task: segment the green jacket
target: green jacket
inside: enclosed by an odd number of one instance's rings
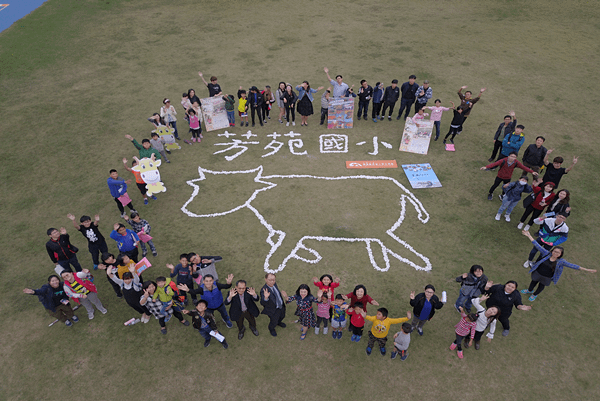
[[[139,150],[139,154],[140,158],[151,158],[152,154],[156,155],[155,156],[155,160],[160,160],[161,158],[159,151],[151,147],[147,149],[146,149],[139,143],[134,139],[132,142],[137,149]]]

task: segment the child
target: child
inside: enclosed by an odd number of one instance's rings
[[[351,342],[359,342],[362,336],[365,320],[366,313],[363,309],[363,302],[356,302],[353,307],[347,309],[346,313],[350,316],[350,327],[353,334],[351,337]]]
[[[316,320],[314,311],[311,304],[318,301],[310,292],[310,288],[305,284],[301,284],[298,288],[295,295],[287,298],[286,303],[296,301],[297,307],[295,315],[299,317],[299,321],[302,327],[300,340],[304,340],[306,336],[309,327],[316,327]]]
[[[111,195],[114,199],[119,209],[122,218],[126,217],[125,216],[124,205],[128,207],[131,212],[135,211],[134,207],[127,193],[127,184],[131,182],[131,180],[124,180],[118,176],[117,170],[111,169],[109,173],[109,177],[107,180],[107,184],[109,188]]]
[[[176,123],[176,118],[175,116],[177,113],[174,107],[170,103],[169,99],[165,98],[163,101],[164,106],[161,107],[160,114],[164,119],[167,125],[167,126],[171,126],[174,130],[174,135],[176,139],[179,139]]]
[[[340,281],[339,277],[335,277],[335,281],[330,274],[323,274],[318,281],[317,277],[313,277],[313,284],[321,290],[325,292],[330,290],[329,298],[333,300],[334,293],[334,289],[340,286]]]
[[[88,319],[91,320],[94,318],[94,312],[93,305],[103,314],[107,314],[107,311],[102,304],[97,295],[97,291],[96,287],[92,282],[92,277],[88,269],[84,269],[80,272],[74,273],[65,270],[61,274],[61,276],[64,281],[64,290],[67,295],[75,300],[75,302],[80,303],[84,306],[88,314]]]
[[[465,349],[472,345],[475,334],[477,321],[477,315],[473,313],[467,315],[462,307],[459,308],[461,315],[461,321],[455,326],[456,340],[451,344],[450,349],[451,350],[457,349],[457,354],[459,359],[463,359],[462,344],[463,338],[470,334],[470,340],[468,344],[465,343]]]
[[[151,298],[155,301],[157,300],[163,303],[159,313],[161,315],[166,316],[164,321],[165,323],[169,321],[172,315],[167,312],[169,309],[173,308],[173,310],[179,312],[183,312],[178,308],[174,308],[174,300],[177,294],[170,284],[172,279],[161,276],[156,278],[156,290]]]
[[[235,127],[235,99],[233,95],[231,95],[225,94],[222,98],[225,102],[225,110],[226,110],[229,122],[229,126],[234,127]]]
[[[124,274],[129,271],[135,271],[135,263],[128,256],[124,254],[120,254],[116,259],[115,264],[116,266],[117,278],[122,279]]]
[[[366,350],[367,355],[371,355],[373,345],[376,340],[379,345],[381,354],[383,357],[386,353],[385,347],[387,340],[387,335],[392,324],[395,324],[407,322],[412,316],[409,310],[404,318],[388,318],[388,310],[382,307],[377,310],[376,316],[366,316],[365,319],[370,321],[374,324],[369,332],[369,338]]]
[[[208,347],[210,344],[212,334],[220,335],[217,329],[217,325],[213,316],[207,309],[207,302],[204,300],[200,300],[196,306],[196,311],[191,311],[183,310],[183,313],[190,315],[192,318],[193,327],[205,338],[204,347]],[[222,344],[224,349],[228,349],[228,344],[223,337]]]
[[[412,330],[412,327],[410,323],[403,323],[401,327],[401,331],[397,333],[393,336],[394,340],[394,349],[391,355],[391,359],[395,359],[399,352],[401,356],[401,361],[407,360],[408,354],[407,348],[408,349],[410,342],[410,334]]]
[[[487,276],[485,276],[483,267],[479,265],[472,265],[469,272],[461,275],[456,278],[456,282],[461,283],[461,286],[458,298],[455,304],[456,310],[459,311],[459,307],[464,306],[467,311],[470,311],[472,304],[471,299],[479,296],[484,290],[488,280]]]
[[[147,139],[143,139],[141,145],[130,135],[125,135],[126,138],[130,140],[139,152],[139,158],[151,158],[152,154],[154,154],[156,160],[160,160],[161,158],[159,151],[151,147],[151,142]]]
[[[459,134],[463,124],[465,117],[463,113],[463,109],[461,105],[456,108],[453,105],[454,115],[453,119],[451,122],[449,131],[445,137],[442,143],[446,144],[446,140],[451,134],[450,143],[454,144],[453,140],[457,134]]]
[[[102,270],[106,270],[109,268],[116,268],[117,264],[117,260],[113,254],[107,252],[102,254],[101,258],[102,260],[102,264],[98,264],[98,268]],[[113,281],[112,281],[107,274],[107,279],[113,288],[118,299],[123,298],[121,287]]]
[[[328,106],[330,98],[331,90],[331,88],[328,88],[323,94],[321,98],[321,116],[320,125],[324,125],[325,120],[329,119],[328,118]]]
[[[528,181],[528,176],[522,176],[519,180],[514,182],[503,185],[504,196],[502,198],[502,203],[495,216],[495,220],[499,221],[503,212],[505,212],[505,219],[508,223],[511,221],[510,216],[511,212],[521,199],[521,193],[531,193],[533,190],[531,186],[527,185]],[[541,183],[541,179],[539,177],[533,184],[537,186]]]
[[[165,151],[164,144],[165,142],[164,138],[160,138],[157,132],[152,132],[150,142],[152,147],[158,151],[164,159],[166,163],[170,163],[166,155],[166,153],[170,153],[170,151],[166,150]]]
[[[167,334],[165,322],[167,318],[173,315],[185,326],[189,326],[189,322],[183,318],[183,316],[180,312],[176,311],[172,308],[167,309],[164,313],[161,313],[162,307],[162,302],[158,299],[153,299],[152,296],[156,294],[158,286],[155,282],[149,281],[145,281],[142,288],[144,294],[139,301],[140,305],[145,306],[154,317],[159,320],[160,330],[163,335]]]
[[[99,261],[99,256],[104,253],[109,251],[105,239],[99,230],[98,223],[100,218],[99,215],[95,215],[95,221],[92,223],[91,217],[85,215],[80,218],[81,226],[75,222],[75,216],[69,213],[67,216],[72,221],[75,228],[82,233],[82,235],[88,240],[88,249],[92,257],[94,270],[98,269]]]
[[[418,126],[419,126],[418,121],[425,119],[423,118],[430,115],[428,113],[424,113],[424,109],[422,108],[413,116],[412,121],[414,123]]]
[[[199,119],[193,107],[187,110],[187,112],[189,117],[189,124],[190,128],[189,131],[192,135],[191,142],[201,142],[201,127]]]
[[[331,302],[329,298],[329,294],[332,293],[332,290],[326,291],[319,290],[318,294],[317,315],[316,313],[317,319],[315,330],[315,334],[318,335],[319,334],[320,324],[323,323],[323,334],[326,335],[328,334],[328,324],[330,317],[330,308]]]
[[[439,139],[440,131],[440,127],[442,115],[444,111],[450,110],[450,108],[444,107],[441,106],[441,100],[436,98],[435,102],[435,106],[431,107],[432,106],[424,107],[432,111],[430,121],[433,121],[436,129],[436,135],[434,140],[436,141]],[[455,103],[451,102],[453,107]]]
[[[125,168],[134,175],[136,181],[136,185],[141,193],[144,199],[144,205],[148,205],[148,201],[146,184],[141,176],[141,172],[136,171],[126,165],[128,161],[127,158],[123,158],[122,161]],[[132,162],[132,167],[136,166],[139,163],[134,159]],[[151,198],[157,200],[156,196],[152,195]],[[123,214],[121,217],[125,217]]]
[[[332,318],[331,322],[332,330],[332,337],[335,339],[342,339],[342,332],[346,325],[346,311],[348,308],[348,304],[344,302],[343,296],[340,294],[336,295],[332,305],[333,307],[332,312]]]
[[[239,126],[244,126],[244,121],[246,128],[249,124],[248,119],[247,109],[248,110],[247,98],[247,94],[245,90],[244,90],[241,85],[240,87],[237,94],[239,100],[238,109],[238,113],[240,117],[241,125]]]
[[[383,99],[384,90],[384,86],[382,82],[377,82],[373,90],[373,103],[372,118],[373,122],[378,122],[378,119],[383,119],[383,117],[379,115],[381,110]]]
[[[172,278],[177,276],[177,285],[186,284],[189,289],[193,289],[192,269],[187,258],[188,254],[185,253],[180,255],[180,263],[175,266],[168,264],[165,266],[171,270],[170,277]],[[184,297],[184,305],[188,305],[187,295],[187,291],[180,290],[181,297]],[[197,298],[195,292],[189,292],[194,304],[196,304]]]
[[[124,217],[127,222],[132,226],[133,230],[138,236],[140,239],[140,243],[142,250],[142,258],[146,256],[148,252],[145,243],[149,245],[153,256],[156,257],[157,253],[156,249],[151,239],[148,239],[151,227],[147,221],[141,218],[137,212],[131,212],[131,220],[126,216]],[[148,237],[144,237],[145,234]],[[146,239],[146,241],[143,240]]]
[[[140,299],[142,295],[142,285],[138,276],[135,271],[135,265],[133,270],[124,273],[122,279],[116,276],[112,267],[109,267],[106,272],[108,277],[118,285],[121,287],[126,301],[129,306],[142,315],[141,322],[148,323],[150,319],[150,313],[145,306],[140,306]]]

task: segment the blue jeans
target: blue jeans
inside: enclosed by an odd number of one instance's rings
[[[405,99],[401,99],[401,104],[398,115],[399,119],[401,116],[402,112],[406,109],[405,115],[404,119],[406,119],[408,116],[412,107],[414,100]]]
[[[434,123],[436,130],[436,134],[435,139],[438,139],[440,135],[440,127],[441,121],[434,121]]]
[[[233,110],[227,110],[227,114],[228,120],[230,124],[235,124],[235,111]]]
[[[505,215],[510,215],[515,206],[519,203],[519,200],[513,201],[511,201],[507,199],[509,197],[505,196],[499,209],[497,213],[498,214],[502,214],[503,211],[506,210]]]
[[[74,255],[68,260],[64,260],[56,262],[67,271],[73,272],[71,271],[70,265],[74,267],[76,271],[77,272],[81,272],[82,268],[78,261],[76,255]]]
[[[208,311],[211,312],[214,316],[215,311],[219,311],[224,321],[229,324],[231,321],[224,304],[221,304],[218,308],[214,309],[210,309],[209,307]]]
[[[173,121],[168,124],[174,129],[174,135],[176,139],[179,139],[178,132],[176,124],[176,121]]]
[[[369,105],[369,101],[368,100],[366,101],[359,101],[358,104],[358,111],[357,116],[360,118],[362,113],[365,120],[367,117]],[[364,109],[364,113],[363,115],[363,111]]]
[[[198,331],[203,338],[208,341],[210,341],[212,337],[210,334],[210,330],[211,331],[210,327],[208,327],[204,328],[198,329]]]
[[[472,307],[471,296],[464,295],[462,292],[459,292],[459,296],[454,306],[458,309],[459,306],[461,306],[466,310],[470,309]]]

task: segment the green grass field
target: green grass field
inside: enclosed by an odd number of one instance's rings
[[[0,349],[0,399],[132,399],[179,398],[268,400],[273,399],[397,399],[403,397],[443,400],[483,397],[494,400],[599,400],[598,374],[600,343],[596,332],[600,310],[598,275],[567,269],[557,286],[546,288],[529,312],[513,312],[509,338],[500,335],[477,351],[468,348],[462,361],[449,348],[459,316],[451,306],[459,291],[453,278],[479,263],[493,282],[517,279],[520,290],[530,282],[523,264],[531,246],[516,228],[521,206],[513,213],[514,224],[492,219],[500,203],[485,198],[495,174],[479,170],[491,153],[493,133],[510,109],[526,128],[526,146],[540,134],[568,166],[575,155],[580,161],[560,184],[571,191],[570,235],[565,247],[567,260],[594,269],[600,256],[598,244],[598,155],[600,120],[597,116],[600,8],[595,2],[493,1],[303,1],[195,2],[51,0],[0,34],[0,131],[3,139],[0,290],[4,293]],[[323,257],[317,265],[291,259],[277,277],[279,285],[289,293],[324,272],[341,277],[343,293],[362,282],[392,317],[406,315],[410,292],[431,283],[448,292],[449,302],[425,327],[425,337],[413,336],[407,361],[365,355],[366,338],[359,344],[311,334],[301,343],[295,323],[271,338],[264,315],[258,319],[259,337],[236,338],[237,332],[219,323],[231,346],[226,352],[214,343],[206,350],[196,332],[171,321],[164,337],[156,321],[125,328],[122,323],[135,315],[123,300],[117,300],[100,272],[96,273],[100,296],[109,313],[90,322],[80,310],[81,322],[70,328],[52,322],[36,298],[22,293],[22,287],[40,288],[53,268],[44,248],[46,228],[66,226],[84,267],[92,267],[85,241],[65,215],[101,214],[100,227],[106,238],[119,215],[105,184],[109,169],[118,168],[122,177],[132,178],[120,161],[138,154],[123,135],[146,138],[152,128],[146,120],[168,96],[179,110],[180,93],[193,87],[201,98],[209,95],[197,74],[216,75],[225,92],[235,93],[239,86],[275,87],[279,81],[328,86],[323,66],[350,84],[403,81],[411,74],[430,80],[435,96],[448,106],[462,84],[474,91],[487,87],[456,141],[457,153],[445,152],[440,142],[433,142],[427,156],[398,152],[403,123],[356,121],[353,130],[338,131],[350,136],[348,154],[320,154],[319,135],[331,132],[318,125],[319,92],[308,127],[296,126],[308,155],[293,156],[286,143],[277,154],[263,158],[272,133],[290,132],[273,118],[264,128],[251,129],[259,143],[231,162],[224,159],[222,130],[205,133],[203,142],[174,151],[161,172],[167,191],[145,207],[134,184],[129,192],[138,211],[151,223],[159,255],[145,277],[167,274],[166,263],[175,263],[181,252],[222,255],[218,273],[248,280],[249,286],[262,287],[269,232],[249,209],[214,218],[191,218],[180,210],[194,191],[186,182],[198,178],[198,166],[215,171],[247,171],[262,166],[264,175],[311,175],[316,176],[385,175],[410,188],[402,169],[346,171],[345,160],[397,160],[398,164],[431,163],[444,188],[412,190],[431,218],[423,225],[410,204],[397,235],[431,260],[432,270],[424,273],[394,259],[387,273],[372,268],[364,243],[305,241]],[[253,203],[275,229],[286,231],[292,244],[304,235],[355,238],[384,235],[399,214],[399,193],[376,183],[350,179],[339,183],[279,179],[277,188],[265,192]],[[211,214],[240,205],[258,187],[247,173],[203,180],[192,210]],[[393,145],[372,156],[374,136]],[[400,246],[394,250],[418,264],[423,262]],[[180,113],[178,127],[183,138],[188,128]],[[289,305],[286,323],[294,320],[295,305]],[[442,119],[443,135],[449,127],[450,113]],[[381,265],[380,247],[372,248]],[[234,128],[238,138],[248,129]],[[116,252],[114,241],[108,239],[110,251]]]

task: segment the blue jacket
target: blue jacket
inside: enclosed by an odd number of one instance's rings
[[[207,309],[216,309],[220,307],[224,303],[224,299],[220,289],[226,289],[231,287],[231,284],[214,283],[213,288],[211,291],[206,290],[204,284],[201,284],[200,288],[194,292],[201,295],[201,299],[206,301],[208,304]]]
[[[311,87],[309,91],[307,91],[300,85],[298,86],[296,86],[296,90],[298,90],[298,101],[302,99],[305,93],[307,94],[310,101],[312,102],[313,100],[312,92],[313,93],[319,92],[316,89],[312,88]]]
[[[119,251],[126,252],[131,251],[137,247],[133,244],[136,242],[139,242],[139,238],[135,232],[126,228],[126,235],[124,236],[120,235],[117,231],[113,230],[110,234],[110,237],[117,242],[118,247]]]
[[[511,182],[505,190],[505,195],[507,198],[507,200],[512,202],[519,201],[523,192],[527,193],[531,193],[533,190],[531,186],[527,184],[525,185],[520,185],[518,181],[514,181],[516,182]]]
[[[560,257],[557,261],[553,277],[552,278],[553,283],[556,285],[562,273],[563,267],[568,267],[576,270],[580,270],[580,266],[570,263],[561,258]],[[542,246],[540,245],[535,240],[531,242],[534,246],[540,253],[543,257],[537,262],[533,266],[528,273],[531,273],[537,269],[544,261],[548,260],[551,256],[551,251],[547,250]]]
[[[382,88],[375,86],[373,92],[373,103],[380,103],[383,101],[383,97],[384,91]]]
[[[507,156],[512,152],[516,152],[517,154],[524,141],[524,134],[522,133],[518,135],[514,132],[510,134],[507,134],[502,142],[502,149],[501,154]]]
[[[119,179],[115,180],[109,177],[107,180],[107,182],[111,195],[115,198],[117,198],[123,195],[127,192],[127,185],[123,179]]]
[[[49,284],[45,284],[39,289],[34,290],[34,295],[38,296],[39,300],[45,308],[53,312],[57,312],[56,311],[53,300],[53,290]],[[60,282],[59,284],[59,288],[63,288],[64,283]],[[69,299],[65,292],[64,299]]]

